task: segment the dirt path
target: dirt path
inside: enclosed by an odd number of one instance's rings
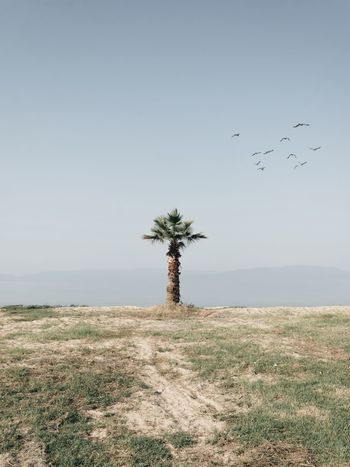
[[[159,346],[156,340],[151,338],[134,338],[134,345],[133,358],[141,361],[143,365],[140,377],[149,388],[146,392],[146,398],[144,392],[133,401],[133,407],[126,414],[129,428],[142,434],[159,434],[172,431],[181,431],[190,432],[199,436],[205,436],[216,431],[221,431],[224,427],[224,423],[217,420],[214,417],[224,410],[224,402],[217,389],[196,379],[194,374],[174,347],[165,351],[156,350]]]

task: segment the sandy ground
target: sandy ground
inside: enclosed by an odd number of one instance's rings
[[[31,349],[45,348],[49,345],[51,351],[57,349],[63,356],[81,344],[81,340],[74,340],[45,342],[30,340],[20,333],[40,333],[45,328],[58,330],[67,329],[78,323],[88,324],[120,332],[122,337],[115,339],[109,339],[88,343],[91,348],[122,348],[128,353],[129,358],[141,363],[141,372],[138,376],[145,384],[149,390],[137,392],[125,402],[103,409],[89,410],[86,415],[100,421],[106,413],[123,413],[129,429],[136,433],[155,436],[160,436],[166,433],[182,431],[191,433],[199,439],[199,444],[186,450],[186,462],[191,462],[191,449],[193,453],[193,459],[205,465],[209,450],[212,465],[252,465],[237,462],[236,454],[230,454],[229,450],[220,450],[220,446],[208,446],[207,439],[225,430],[225,423],[220,420],[220,415],[233,410],[246,410],[240,404],[240,394],[228,394],[222,391],[219,386],[199,378],[184,357],[182,350],[185,344],[164,338],[165,333],[201,328],[209,330],[216,328],[226,329],[241,326],[249,326],[258,330],[278,329],[278,326],[312,314],[341,313],[350,316],[350,307],[305,307],[295,308],[285,307],[263,308],[209,308],[200,310],[195,316],[182,319],[162,309],[147,309],[132,307],[86,307],[82,308],[60,308],[59,312],[63,317],[45,318],[33,321],[16,321],[11,317],[0,313],[0,338],[19,332],[17,339],[9,341],[9,345]],[[262,336],[257,332],[257,342],[263,347],[273,347],[297,358],[312,354],[326,360],[348,358],[348,354],[338,349],[326,348],[320,349],[305,341],[300,341],[296,346],[296,341],[290,338],[276,335]],[[101,441],[108,436],[108,428],[96,428],[90,436]],[[241,378],[252,379],[256,376],[247,372]],[[6,465],[6,458],[0,456],[0,465]],[[179,465],[186,465],[179,454],[178,456]],[[36,362],[33,355],[33,362],[27,364],[35,366]],[[314,416],[321,416],[314,408]],[[0,365],[6,367],[6,361]],[[23,458],[23,465],[28,465]],[[32,449],[40,449],[33,445]]]

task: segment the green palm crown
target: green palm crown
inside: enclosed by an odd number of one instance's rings
[[[151,229],[151,235],[143,235],[143,239],[150,240],[153,242],[161,242],[159,243],[170,242],[168,255],[184,248],[190,244],[202,239],[208,238],[202,233],[193,233],[192,225],[193,221],[191,220],[187,221],[183,221],[183,217],[177,209],[174,209],[165,216],[160,216],[154,219],[154,225]]]

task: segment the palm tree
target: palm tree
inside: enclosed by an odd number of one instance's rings
[[[203,233],[193,233],[192,228],[193,221],[183,221],[182,216],[176,208],[165,216],[160,216],[154,219],[154,224],[149,235],[143,235],[143,239],[161,243],[168,242],[168,250],[166,254],[168,257],[168,271],[167,304],[178,304],[180,301],[180,264],[181,251],[187,246],[201,239],[207,238]]]

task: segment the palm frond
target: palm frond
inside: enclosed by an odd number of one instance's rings
[[[165,240],[167,237],[163,230],[156,228],[152,228],[151,230],[151,234],[156,237],[161,238]]]
[[[188,244],[193,243],[201,239],[207,239],[207,235],[206,237],[203,233],[196,233],[191,235],[187,237],[186,236],[186,240]]]
[[[155,228],[160,231],[162,231],[164,235],[170,237],[171,239],[171,233],[172,235],[171,229],[168,223],[166,218],[164,216],[160,216],[154,219]]]
[[[184,221],[181,225],[181,231],[183,236],[186,237],[187,237],[193,234],[192,229],[192,225],[193,221]]]
[[[179,211],[175,208],[169,213],[167,213],[167,215],[166,219],[169,224],[174,225],[180,224],[182,220],[182,216]]]
[[[143,239],[152,241],[152,243],[158,242],[163,243],[164,243],[165,239],[163,237],[156,235],[158,234],[150,235],[146,235],[146,234],[142,236]]]
[[[183,224],[185,229],[187,229],[191,228],[192,225],[194,221],[192,220],[188,220],[190,221],[184,221]]]

